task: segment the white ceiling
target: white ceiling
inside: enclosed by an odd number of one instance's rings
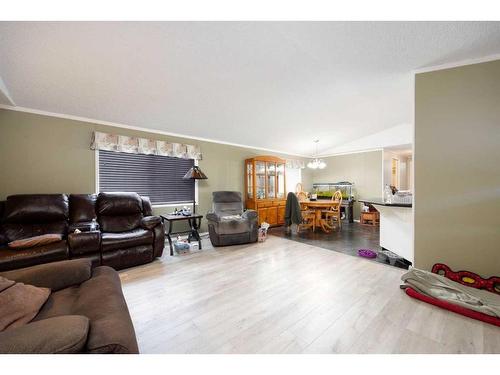
[[[39,110],[83,117],[222,141],[283,151],[296,154],[312,154],[314,139],[320,139],[319,151],[326,154],[344,145],[387,129],[412,124],[413,101],[412,70],[424,67],[500,53],[500,22],[146,22],[48,22],[40,23],[0,22],[0,75],[15,105]]]

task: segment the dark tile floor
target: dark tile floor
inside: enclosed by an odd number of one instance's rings
[[[370,249],[378,252],[377,258],[371,260],[386,264],[391,264],[397,267],[408,269],[408,264],[401,260],[390,261],[388,257],[381,251],[382,249],[379,244],[379,228],[370,226],[362,225],[356,222],[350,223],[342,223],[342,230],[335,230],[329,233],[325,233],[318,229],[314,233],[310,230],[304,230],[299,233],[286,233],[285,227],[277,227],[269,229],[269,234],[290,239],[296,241],[358,257],[358,249]]]

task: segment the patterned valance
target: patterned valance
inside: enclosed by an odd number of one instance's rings
[[[287,168],[300,169],[304,169],[305,167],[305,162],[300,160],[292,159],[287,159],[286,162],[286,166]]]
[[[142,138],[125,136],[99,132],[95,131],[92,136],[91,150],[102,150],[123,152],[128,153],[151,154],[189,159],[202,160],[202,155],[199,146],[176,143],[171,143],[164,141]]]

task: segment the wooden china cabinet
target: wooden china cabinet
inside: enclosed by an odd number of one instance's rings
[[[284,221],[286,200],[286,191],[285,160],[277,157],[269,156],[259,156],[245,160],[245,200],[247,209],[255,209],[258,213],[258,223],[267,222],[272,226],[283,225]]]

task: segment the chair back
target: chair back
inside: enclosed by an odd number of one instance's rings
[[[342,192],[339,190],[337,190],[337,192],[336,190],[332,196],[332,201],[338,201],[342,202]]]
[[[217,191],[212,193],[213,202],[212,206],[214,212],[221,216],[240,215],[243,213],[243,204],[242,197],[240,192],[232,191]]]
[[[297,193],[296,194],[299,201],[303,201],[307,200],[307,194],[305,192],[301,191]]]
[[[342,204],[342,193],[340,190],[336,190],[332,196],[332,202],[335,202],[339,204],[337,204],[332,206],[331,209],[334,211],[340,211],[340,208]]]

